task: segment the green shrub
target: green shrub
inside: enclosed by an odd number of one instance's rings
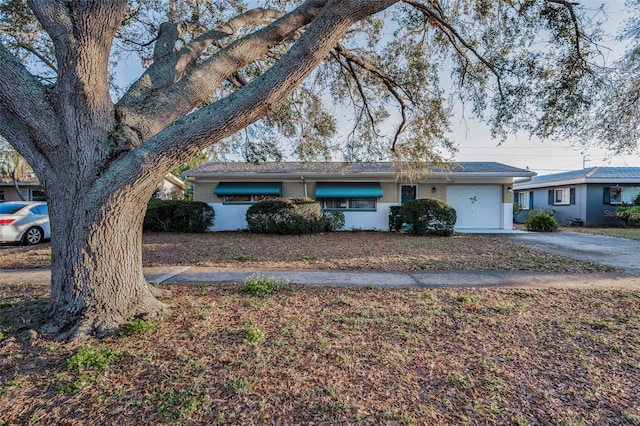
[[[638,205],[632,206],[628,206],[619,206],[616,212],[616,216],[624,223],[624,226],[628,226],[632,223],[635,223],[636,225],[640,225],[640,206]]]
[[[293,235],[317,233],[323,232],[326,226],[320,205],[310,198],[283,198],[274,200],[265,200],[252,205],[246,212],[246,220],[250,231],[256,233]]]
[[[345,225],[345,214],[341,211],[332,210],[323,211],[324,230],[328,232],[338,231],[343,229]]]
[[[389,231],[393,232],[397,232],[401,230],[403,224],[402,215],[400,212],[401,206],[391,206],[389,214]]]
[[[409,201],[400,207],[399,211],[402,217],[402,221],[410,226],[410,232],[416,235],[427,235],[429,234],[451,236],[454,231],[454,227],[457,217],[455,209],[445,202],[437,199],[425,198],[427,199],[418,199]]]
[[[559,226],[556,218],[547,212],[538,212],[530,215],[527,220],[526,227],[528,231],[539,232],[553,232],[557,230]]]
[[[166,200],[152,199],[148,204],[143,226],[143,231],[150,232],[183,232],[194,233],[205,232],[213,225],[215,217],[215,212],[213,208],[204,202],[175,200]]]

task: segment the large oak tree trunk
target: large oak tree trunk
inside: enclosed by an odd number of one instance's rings
[[[49,333],[57,333],[60,339],[72,338],[84,335],[102,336],[113,331],[121,324],[131,318],[152,315],[167,306],[155,297],[159,292],[147,283],[143,275],[142,262],[142,224],[149,195],[130,189],[113,194],[104,200],[92,197],[92,193],[51,196],[52,250],[52,292],[42,331]],[[64,191],[68,193],[68,188],[54,188],[55,192]]]

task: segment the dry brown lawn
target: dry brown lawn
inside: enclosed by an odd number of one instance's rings
[[[325,425],[344,424],[385,425],[488,424],[511,425],[640,425],[640,294],[625,290],[423,289],[395,289],[304,287],[287,284],[271,296],[259,297],[243,291],[242,282],[217,285],[166,285],[172,292],[171,309],[154,319],[130,322],[118,335],[99,340],[58,342],[32,331],[49,297],[48,286],[29,282],[4,284],[0,273],[0,425]],[[598,272],[607,268],[528,250],[494,237],[423,238],[379,233],[347,233],[302,237],[258,236],[241,233],[201,235],[150,234],[143,239],[146,265],[184,264],[230,266],[395,270],[428,269],[516,269]],[[49,250],[46,246],[0,248],[1,268],[47,266]]]
[[[260,235],[243,232],[222,232],[202,234],[185,234],[157,233],[143,234],[143,261],[146,266],[180,265],[206,266],[232,268],[236,267],[264,269],[319,269],[385,271],[436,270],[516,270],[570,272],[600,272],[612,270],[606,266],[575,260],[570,260],[565,257],[515,245],[500,237],[462,234],[451,237],[419,237],[396,233],[370,232],[345,232],[298,236]],[[0,269],[16,269],[45,267],[50,265],[50,250],[49,243],[35,247],[5,246],[0,248]]]
[[[256,297],[242,291],[242,285],[192,286],[171,284],[173,309],[152,321],[131,323],[127,332],[98,341],[63,343],[19,331],[31,324],[48,299],[48,288],[25,283],[19,286],[1,286],[0,326],[5,330],[0,347],[0,425],[124,425],[313,425],[351,424],[428,425],[436,424],[571,425],[640,424],[640,295],[629,291],[478,289],[461,290],[306,288],[289,285],[269,297]]]

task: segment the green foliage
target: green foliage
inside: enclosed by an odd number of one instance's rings
[[[280,281],[273,277],[263,277],[257,274],[248,276],[243,287],[243,291],[255,296],[265,297],[279,291],[285,283],[284,281]]]
[[[639,194],[633,199],[632,204],[635,206],[640,206],[640,194]]]
[[[185,232],[194,233],[205,232],[213,225],[215,217],[215,212],[213,208],[204,202],[174,200],[165,200],[153,199],[148,203],[147,212],[144,219],[143,227],[143,231],[150,232]]]
[[[453,234],[454,230],[454,226],[457,218],[456,211],[449,205],[445,202],[437,199],[425,198],[427,199],[418,199],[409,201],[403,205],[399,211],[403,222],[409,225],[412,233],[416,235],[426,235],[431,234],[449,236]]]
[[[624,206],[619,206],[616,212],[616,216],[623,222],[625,226],[629,226],[631,224],[635,224],[636,226],[640,226],[640,205],[636,205],[632,206],[622,205]]]
[[[117,351],[102,345],[98,347],[88,346],[80,347],[76,353],[67,361],[67,366],[69,370],[82,371],[92,369],[103,371],[107,366],[115,364],[124,356],[124,352]]]
[[[402,227],[403,222],[402,217],[400,210],[402,206],[391,206],[389,216],[389,231],[394,232],[400,231]]]
[[[319,204],[309,198],[283,198],[274,200],[266,200],[252,205],[246,212],[246,220],[250,231],[256,233],[293,235],[317,233],[323,232],[326,226],[323,214]]]
[[[153,321],[147,320],[137,319],[133,320],[120,326],[120,332],[125,335],[139,334],[146,333],[156,330],[157,326]]]
[[[536,212],[529,216],[526,223],[526,227],[528,231],[539,232],[556,232],[559,226],[556,218],[547,212],[542,211],[540,212]]]
[[[341,230],[345,227],[345,217],[344,212],[340,211],[332,210],[328,210],[323,212],[323,218],[325,226],[325,231],[330,232]]]
[[[253,343],[260,341],[264,339],[264,335],[262,331],[257,327],[250,323],[248,323],[243,325],[241,332],[243,339],[248,342]]]

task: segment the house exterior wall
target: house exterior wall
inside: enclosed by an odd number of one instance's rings
[[[0,190],[4,193],[2,197],[0,197],[0,200],[5,201],[21,201],[21,199],[13,186],[0,186]],[[24,191],[22,191],[23,193],[24,195]],[[25,197],[26,199],[26,195],[25,193]]]
[[[401,185],[417,185],[417,199],[430,198],[435,198],[446,202],[450,183],[442,182],[426,182],[404,183],[393,180],[382,181],[372,178],[361,181],[378,181],[383,191],[383,196],[377,200],[375,211],[343,211],[345,215],[345,230],[369,230],[388,231],[388,218],[391,206],[400,205]],[[246,212],[251,204],[223,204],[223,197],[219,197],[212,192],[221,181],[202,181],[196,180],[194,186],[194,200],[206,202],[216,210],[214,225],[210,231],[231,231],[246,229],[247,225],[245,220]],[[264,177],[254,181],[282,181],[282,197],[301,197],[305,195],[305,186],[307,196],[314,199],[318,182],[334,182],[339,180],[333,178],[319,179],[290,180]],[[499,187],[500,195],[496,202],[501,203],[496,210],[498,216],[497,220],[501,229],[513,229],[511,184],[491,182],[481,182],[485,186],[489,185]],[[235,181],[232,178],[223,182]],[[242,179],[242,181],[250,182],[250,180]],[[350,181],[348,178],[342,181]]]
[[[616,186],[615,184],[588,184],[587,189],[586,218],[585,226],[617,226],[621,225],[621,221],[616,216],[618,204],[605,204],[604,199],[604,188]],[[636,184],[618,185],[623,188],[628,187],[635,188],[640,187],[640,183]]]
[[[3,196],[0,197],[0,201],[22,201],[22,199],[19,195],[12,183],[0,185],[0,192],[3,192]],[[31,183],[27,184],[20,184],[20,191],[22,194],[25,201],[34,201],[34,197],[34,192],[41,194],[41,189],[39,184],[34,185],[35,184]],[[39,198],[37,195],[35,198]]]
[[[567,186],[575,189],[575,204],[565,205],[554,205],[548,203],[548,191],[561,187],[548,187],[532,189],[534,202],[532,210],[550,209],[554,212],[554,216],[560,225],[565,225],[567,217],[578,218],[583,221],[584,226],[619,226],[620,222],[615,215],[617,208],[617,204],[605,204],[604,199],[604,188],[615,186],[611,184],[579,184]],[[526,222],[526,218],[529,213],[526,211],[517,216],[517,222]],[[640,185],[627,185],[630,186],[640,186]]]

